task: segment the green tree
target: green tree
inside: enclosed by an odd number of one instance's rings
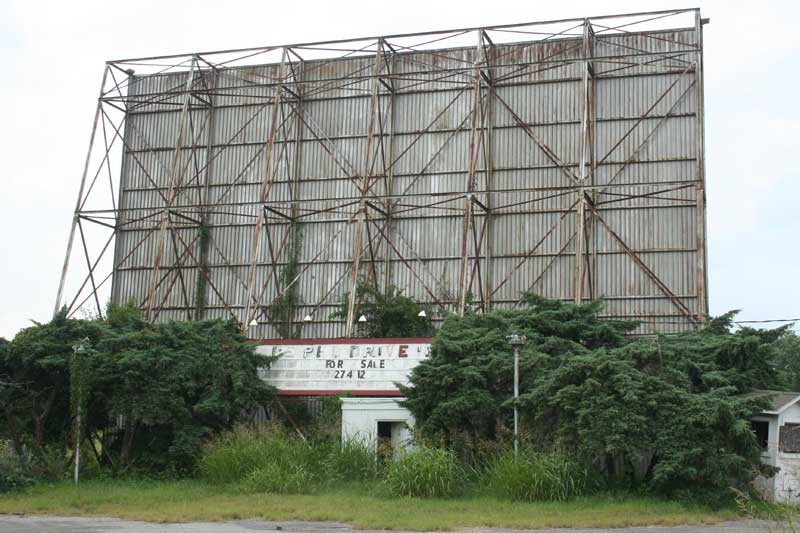
[[[0,399],[2,403],[0,438],[7,436],[20,456],[26,446],[46,463],[49,458],[63,458],[68,461],[74,448],[73,433],[77,404],[81,404],[81,425],[98,462],[120,473],[136,470],[147,473],[186,472],[190,470],[202,443],[215,434],[230,429],[251,410],[269,399],[273,390],[258,377],[259,368],[269,363],[269,358],[258,355],[232,322],[218,321],[148,323],[135,304],[109,307],[106,320],[73,320],[62,311],[46,324],[37,324],[20,332],[11,343],[0,342]],[[89,349],[76,358],[72,347],[87,337]]]
[[[520,357],[520,381],[522,390],[530,389],[542,373],[557,368],[566,357],[589,353],[595,348],[620,346],[627,342],[624,333],[636,327],[634,323],[603,321],[597,317],[604,303],[598,301],[582,306],[547,300],[534,295],[525,295],[522,310],[501,310],[483,314],[470,313],[463,317],[449,316],[432,341],[431,356],[413,370],[410,379],[412,386],[402,388],[407,398],[405,405],[415,414],[418,429],[431,436],[444,437],[449,440],[465,431],[476,438],[494,438],[498,424],[508,425],[511,413],[506,404],[513,387],[513,351],[505,338],[512,333],[527,335],[528,342]]]
[[[136,308],[129,307],[111,307],[108,313],[109,333],[97,346],[92,367],[92,388],[95,437],[102,441],[102,462],[120,472],[136,469],[151,471],[175,470],[182,473],[190,470],[203,442],[219,432],[231,429],[243,414],[268,401],[273,390],[258,377],[258,369],[268,363],[269,359],[256,354],[254,348],[241,334],[235,323],[216,320],[188,322],[170,322],[151,324],[144,321]]]
[[[757,401],[740,399],[737,394],[756,388],[772,388],[780,382],[774,367],[775,343],[786,334],[783,330],[757,330],[746,328],[732,331],[733,312],[709,322],[704,329],[676,335],[639,338],[625,336],[636,324],[600,320],[602,301],[580,306],[526,296],[524,309],[448,318],[434,339],[430,358],[412,371],[405,404],[414,414],[423,433],[455,442],[464,428],[474,436],[496,439],[498,428],[509,428],[512,409],[512,354],[505,337],[514,331],[529,338],[520,355],[521,396],[518,403],[522,417],[522,428],[539,448],[560,447],[591,462],[612,481],[633,485],[643,484],[657,493],[675,495],[688,490],[714,497],[724,496],[730,483],[747,480],[760,468],[760,452],[749,426],[749,417],[764,406]]]
[[[48,323],[34,325],[19,332],[8,346],[4,365],[9,383],[4,394],[4,411],[6,427],[16,447],[27,441],[40,451],[47,445],[68,446],[70,433],[69,363],[74,352],[73,347],[80,339],[88,338],[93,342],[101,337],[104,329],[102,324],[93,321],[69,319],[66,310],[62,310]]]
[[[364,315],[366,322],[357,322],[359,336],[369,338],[383,338],[426,337],[432,335],[433,329],[429,316],[430,312],[426,309],[426,317],[418,314],[425,309],[412,299],[403,295],[402,291],[391,285],[384,293],[376,288],[363,284],[358,284],[356,294],[356,301],[359,303],[356,316]],[[349,304],[349,293],[342,296],[339,310],[331,314],[331,318],[347,319]]]
[[[800,391],[800,337],[786,326],[786,334],[775,341],[774,348],[776,355],[775,359],[776,367],[781,375],[785,388],[794,391]]]
[[[19,436],[18,432],[11,432],[10,418],[13,394],[16,390],[16,384],[12,383],[11,370],[8,364],[8,356],[10,344],[5,338],[0,337],[0,406],[2,406],[2,411],[0,411],[0,441],[6,440],[11,442],[15,452],[19,455],[22,451],[22,443],[18,440]]]

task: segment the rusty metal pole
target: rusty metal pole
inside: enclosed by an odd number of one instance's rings
[[[375,63],[372,78],[372,91],[370,103],[370,113],[366,141],[364,172],[360,189],[360,199],[356,223],[350,287],[346,324],[346,337],[352,337],[354,328],[355,317],[356,295],[358,283],[358,273],[360,266],[362,252],[363,230],[367,207],[365,197],[369,188],[369,180],[371,163],[372,141],[375,125],[375,120],[377,105],[383,44],[383,39],[378,39],[376,48]]]
[[[695,268],[697,321],[702,326],[705,322],[708,311],[708,303],[706,257],[707,253],[706,234],[706,216],[705,189],[704,112],[703,71],[702,67],[703,45],[702,37],[704,21],[698,8],[695,13],[695,32],[697,48],[695,64],[695,130],[696,184],[695,188],[696,204],[696,255]]]
[[[212,93],[212,88],[216,87],[218,75],[216,70],[212,70],[206,77],[206,86],[208,93],[209,104],[207,121],[208,129],[206,147],[206,163],[203,175],[202,187],[198,176],[198,186],[199,204],[198,209],[200,220],[200,231],[206,234],[200,238],[199,262],[195,285],[194,303],[195,311],[194,318],[201,321],[205,316],[207,286],[204,279],[208,272],[202,271],[207,268],[208,251],[211,238],[208,224],[210,212],[208,198],[210,187],[210,181],[212,177],[212,165],[214,161],[214,145],[216,133],[216,121],[217,109],[215,103],[215,97]]]
[[[578,198],[576,213],[576,237],[574,275],[574,300],[576,304],[583,303],[584,293],[587,241],[586,236],[586,181],[590,174],[587,170],[590,161],[589,154],[591,142],[589,113],[590,109],[590,78],[591,72],[589,59],[590,55],[590,23],[587,18],[583,24],[582,64],[581,117],[580,157],[577,192]]]
[[[294,79],[294,91],[297,96],[297,105],[295,109],[294,149],[291,197],[292,201],[290,210],[291,214],[291,219],[290,228],[293,247],[297,246],[298,233],[297,220],[299,213],[300,192],[299,188],[302,175],[301,169],[302,159],[303,133],[303,122],[302,118],[304,113],[303,87],[302,82],[304,78],[305,63],[301,58],[298,65],[299,73],[295,72],[293,75]],[[288,316],[289,324],[287,328],[288,331],[293,331],[293,316]],[[304,326],[307,321],[304,320],[300,327]],[[292,50],[293,56],[300,57]]]
[[[82,203],[87,176],[97,130],[97,126],[100,119],[106,82],[110,66],[106,64],[104,71],[91,133],[89,146],[85,160],[76,206],[73,215],[73,219],[67,243],[67,247],[58,288],[53,314],[55,315],[59,312],[72,249]]]
[[[594,32],[591,20],[587,19],[584,26],[585,38],[584,52],[587,58],[586,66],[588,75],[587,106],[588,113],[587,120],[587,153],[588,179],[591,190],[591,197],[586,196],[586,201],[596,206],[597,200],[595,153],[596,127],[597,118],[596,113],[596,92],[594,56]],[[585,250],[588,272],[587,280],[590,300],[598,296],[595,294],[597,269],[597,225],[591,212],[586,224],[585,233],[586,250]]]
[[[280,110],[283,86],[286,75],[287,49],[283,48],[279,70],[279,77],[273,101],[270,129],[265,148],[264,175],[259,200],[258,216],[255,227],[251,247],[251,254],[248,275],[246,294],[246,301],[240,322],[241,331],[246,332],[250,322],[257,311],[258,301],[254,302],[256,309],[251,312],[251,299],[254,295],[253,293],[258,254],[260,247],[261,232],[265,223],[265,214],[262,206],[269,196],[272,182],[272,158],[278,127],[278,117]]]
[[[391,78],[389,82],[392,89],[389,96],[389,109],[390,113],[389,124],[389,141],[388,156],[389,166],[385,169],[386,179],[386,189],[385,193],[387,197],[384,206],[386,213],[385,234],[390,238],[392,234],[394,202],[392,198],[394,191],[394,171],[395,145],[396,115],[395,109],[396,102],[394,86],[394,78],[397,72],[397,66],[396,53],[392,52],[390,67],[389,67]],[[384,246],[384,291],[388,292],[391,285],[392,273],[392,267],[390,257],[390,246]]]
[[[466,274],[469,246],[469,232],[472,221],[474,180],[477,163],[477,132],[479,120],[478,110],[481,90],[481,79],[480,72],[482,60],[482,31],[478,31],[478,40],[475,54],[473,100],[471,115],[471,125],[467,181],[465,188],[462,230],[462,240],[459,276],[459,290],[458,313],[461,317],[465,313],[467,290],[467,278]]]
[[[180,158],[189,106],[195,71],[198,65],[197,57],[193,56],[184,91],[185,91],[181,113],[181,117],[178,126],[178,131],[169,178],[166,200],[159,227],[159,232],[156,247],[156,254],[151,274],[150,286],[147,297],[147,305],[146,316],[149,321],[152,315],[153,304],[158,283],[158,276],[164,248],[165,236],[170,219],[170,209],[177,190],[176,182],[178,178]]]
[[[493,277],[494,237],[494,218],[492,212],[494,204],[494,103],[495,97],[494,76],[492,70],[492,61],[493,55],[485,57],[491,82],[488,88],[486,105],[485,130],[485,147],[486,197],[486,209],[484,213],[486,220],[486,241],[484,265],[484,283],[485,289],[484,308],[487,312],[492,310],[492,286],[494,281]],[[494,45],[490,42],[490,53],[494,50]]]

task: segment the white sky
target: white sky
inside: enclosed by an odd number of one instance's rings
[[[661,1],[548,2],[403,0],[395,2],[337,1],[244,2],[229,0],[181,2],[142,0],[136,2],[94,1],[55,2],[4,0],[0,2],[0,148],[0,242],[4,254],[0,263],[0,335],[10,338],[31,319],[45,322],[51,316],[104,63],[108,59],[277,44],[651,10],[699,6],[712,23],[705,27],[705,69],[709,270],[711,313],[718,314],[731,309],[742,309],[740,320],[800,317],[800,224],[797,212],[800,195],[800,112],[795,100],[800,84],[800,1],[751,2],[701,1],[689,6]]]

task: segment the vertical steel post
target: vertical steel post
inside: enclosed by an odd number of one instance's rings
[[[259,197],[258,216],[251,245],[251,258],[249,267],[246,292],[245,296],[246,300],[243,311],[240,327],[242,332],[246,332],[250,322],[258,309],[251,311],[251,299],[259,300],[254,294],[254,287],[255,273],[260,245],[261,232],[265,223],[265,212],[263,205],[268,198],[272,183],[272,161],[275,139],[278,128],[278,117],[282,101],[283,84],[287,75],[286,66],[288,55],[287,49],[283,48],[279,70],[279,77],[272,105],[272,112],[270,129],[265,148],[264,176]]]
[[[389,155],[388,157],[389,165],[386,171],[386,191],[387,199],[384,205],[386,213],[385,233],[388,241],[392,236],[394,201],[392,197],[394,189],[394,168],[395,146],[396,113],[395,111],[396,99],[394,87],[394,81],[397,71],[397,66],[396,55],[393,50],[391,58],[390,69],[391,78],[389,83],[392,88],[389,97],[389,109],[390,113],[389,124]],[[391,284],[392,274],[392,269],[390,259],[390,253],[391,247],[387,244],[384,248],[384,291],[388,291]]]
[[[123,190],[128,184],[124,182],[127,173],[126,169],[131,156],[128,152],[128,147],[124,141],[128,136],[130,129],[128,114],[132,89],[134,82],[135,71],[130,69],[127,72],[127,85],[124,103],[125,114],[120,122],[120,126],[115,128],[112,123],[112,129],[115,136],[120,136],[122,141],[120,164],[120,169],[114,214],[114,221],[115,229],[112,237],[114,241],[111,274],[111,285],[110,289],[111,301],[114,302],[118,289],[119,279],[118,281],[120,263],[122,255],[122,246],[115,238],[122,238],[123,234],[120,230],[120,222],[125,220],[126,215],[123,214],[121,203],[123,199]],[[124,131],[120,131],[124,124]]]
[[[382,39],[378,39],[376,49],[375,63],[372,78],[372,91],[370,105],[370,111],[366,141],[364,172],[360,189],[360,202],[356,222],[353,257],[351,271],[351,280],[346,325],[346,337],[352,337],[354,328],[355,316],[356,295],[358,283],[358,273],[360,266],[362,252],[363,228],[366,216],[366,195],[369,188],[369,180],[371,165],[372,144],[377,106],[383,43]]]
[[[488,88],[486,105],[485,128],[485,150],[486,192],[486,209],[484,215],[486,219],[485,237],[486,241],[484,265],[484,284],[485,290],[484,309],[489,312],[492,308],[493,281],[494,231],[494,218],[492,212],[494,205],[494,107],[495,95],[494,76],[492,70],[492,57],[486,57],[487,68],[490,72],[489,77],[492,82]],[[490,52],[494,49],[492,44],[490,48]]]
[[[76,206],[73,215],[73,219],[68,239],[66,252],[54,308],[54,315],[59,312],[72,249],[82,203],[85,186],[98,123],[102,110],[104,91],[107,78],[110,67],[107,63],[106,65],[101,83],[96,110],[91,133],[89,146],[85,160]]]
[[[518,443],[519,439],[518,435],[519,431],[518,416],[518,408],[517,403],[519,396],[519,345],[515,344],[514,347],[514,401],[515,399],[514,408],[514,449],[515,457],[518,456]]]
[[[477,143],[477,132],[479,120],[479,107],[481,88],[481,79],[480,72],[482,60],[482,31],[479,29],[475,57],[474,73],[473,102],[471,116],[471,125],[468,168],[464,206],[463,211],[461,259],[460,261],[458,315],[463,316],[465,312],[467,291],[467,278],[466,274],[469,248],[469,232],[472,222],[474,179],[477,163],[478,154]]]
[[[156,254],[151,274],[150,286],[147,297],[147,305],[146,316],[149,321],[152,316],[153,303],[155,299],[155,293],[158,286],[158,275],[163,254],[164,244],[167,227],[170,222],[170,209],[177,191],[176,183],[180,166],[180,158],[190,101],[195,72],[198,64],[197,57],[193,56],[185,87],[185,93],[181,112],[181,116],[178,126],[178,131],[169,179],[167,195],[165,204],[159,227],[159,232],[156,247]]]
[[[697,50],[695,64],[695,116],[696,180],[695,190],[696,202],[696,252],[695,270],[696,292],[696,304],[695,308],[698,322],[704,325],[708,309],[707,277],[706,260],[707,251],[706,236],[705,170],[704,159],[705,155],[704,146],[704,102],[702,58],[703,54],[703,46],[702,35],[704,22],[698,8],[695,12],[695,34]]]
[[[518,457],[519,439],[519,418],[518,409],[519,387],[519,353],[520,349],[525,343],[527,339],[526,336],[513,333],[506,337],[507,342],[512,346],[514,354],[514,413],[514,449],[515,457]]]
[[[80,447],[81,443],[80,441],[81,413],[81,407],[79,402],[77,409],[77,431],[75,449],[74,478],[74,483],[77,484],[79,483],[80,457]]]
[[[574,284],[574,302],[580,304],[584,299],[585,270],[588,257],[588,249],[586,225],[586,212],[587,194],[585,188],[587,180],[593,173],[592,165],[593,151],[592,119],[589,113],[593,114],[593,74],[590,62],[592,55],[591,24],[587,18],[583,25],[582,63],[581,120],[580,156],[578,182],[578,200],[576,212],[576,232]]]
[[[299,197],[299,184],[301,176],[301,155],[303,136],[303,125],[304,105],[302,81],[304,77],[304,73],[305,65],[302,59],[299,64],[300,73],[294,75],[294,86],[297,97],[297,105],[295,111],[295,132],[293,162],[292,188],[291,195],[292,202],[290,210],[292,219],[295,220],[299,213],[298,207]]]
[[[208,257],[209,246],[211,239],[209,232],[208,222],[211,211],[208,200],[212,170],[214,146],[216,129],[216,114],[215,97],[212,93],[212,87],[216,87],[217,79],[217,70],[212,70],[206,77],[206,84],[209,102],[207,125],[206,160],[202,188],[198,177],[199,214],[200,222],[199,231],[206,233],[200,236],[199,244],[199,261],[196,279],[194,299],[195,309],[195,319],[202,320],[205,315],[207,285],[205,280]]]
[[[75,456],[73,477],[75,485],[79,483],[81,438],[82,434],[81,430],[82,418],[81,406],[83,399],[83,383],[80,383],[76,390],[80,396],[77,400],[75,439]],[[78,358],[85,350],[85,343],[88,342],[88,338],[85,338],[73,346],[74,356],[74,369],[80,373],[81,364]],[[76,379],[72,375],[70,379]],[[81,379],[83,376],[79,376]]]
[[[589,87],[587,95],[588,119],[588,161],[590,184],[592,188],[591,198],[586,201],[590,201],[593,208],[597,202],[595,147],[596,143],[596,125],[597,121],[596,110],[596,96],[597,86],[595,82],[594,49],[594,32],[591,24],[591,20],[587,20],[585,30],[587,37],[586,51],[591,59],[587,64]],[[596,281],[598,248],[597,243],[597,224],[593,215],[589,218],[587,232],[587,262],[591,270],[587,279],[589,285],[590,299],[594,299],[596,295]],[[589,258],[589,249],[591,249],[591,262]]]
[[[301,59],[298,66],[299,74],[292,69],[294,81],[294,91],[297,96],[297,105],[295,109],[295,120],[293,165],[291,198],[292,202],[290,207],[291,219],[290,224],[292,251],[296,245],[298,236],[297,219],[299,212],[300,191],[299,187],[301,175],[303,136],[304,105],[303,94],[304,88],[302,84],[305,72],[305,62]],[[287,331],[293,331],[294,316],[289,316],[288,319]],[[305,324],[305,320],[300,326],[301,330]],[[295,52],[291,50],[294,55],[299,58]]]

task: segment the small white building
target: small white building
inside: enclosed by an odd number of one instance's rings
[[[403,398],[387,398],[342,398],[342,442],[354,441],[365,445],[377,451],[379,443],[383,443],[391,448],[395,454],[402,449],[408,449],[412,444],[412,435],[411,430],[414,426],[415,421],[413,415],[398,403]]]
[[[772,478],[760,477],[756,479],[756,487],[766,499],[779,503],[800,504],[800,393],[794,392],[757,390],[742,396],[745,397],[767,397],[771,403],[771,407],[751,419],[751,424],[759,444],[763,449],[763,462],[769,465],[777,467],[781,470]]]

